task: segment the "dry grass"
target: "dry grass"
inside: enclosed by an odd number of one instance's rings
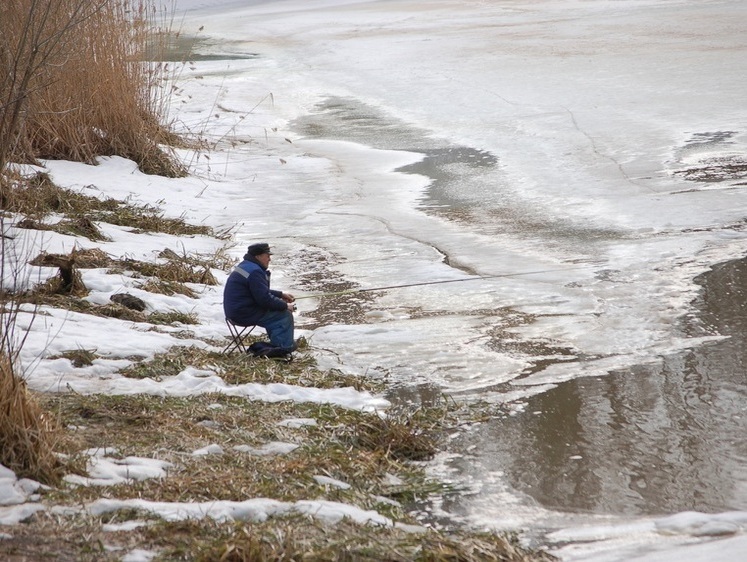
[[[138,288],[156,294],[162,294],[170,296],[177,294],[183,295],[192,298],[197,298],[197,293],[192,289],[183,283],[181,282],[157,279],[150,279],[138,285]]]
[[[58,428],[51,418],[38,404],[28,391],[25,384],[13,369],[13,365],[6,352],[1,352],[0,357],[0,463],[14,471],[20,477],[26,477],[49,483],[59,482],[60,466],[53,451],[59,437]]]
[[[51,295],[62,294],[80,297],[84,296],[88,294],[88,290],[83,282],[82,278],[76,267],[76,253],[74,250],[69,256],[54,254],[44,254],[35,259],[38,265],[58,268],[58,274],[35,288],[34,292],[38,294],[49,294]]]
[[[197,315],[193,313],[186,313],[177,311],[159,312],[157,311],[150,314],[146,317],[147,322],[157,325],[174,325],[179,324],[194,325],[199,324],[199,319]]]
[[[250,498],[270,498],[281,501],[318,500],[337,501],[376,511],[399,523],[420,527],[401,502],[444,490],[438,483],[428,482],[419,466],[394,457],[387,438],[355,442],[349,437],[362,431],[370,436],[374,431],[402,434],[370,421],[377,415],[348,411],[329,405],[253,402],[240,397],[205,395],[184,398],[147,396],[85,396],[71,394],[45,396],[45,405],[73,430],[61,451],[67,453],[68,471],[79,472],[82,465],[76,452],[88,448],[114,447],[120,457],[141,456],[170,461],[173,466],[166,477],[100,488],[64,487],[45,493],[47,503],[80,506],[103,497],[122,499],[137,498],[159,502],[210,502],[220,500],[239,501]],[[115,560],[95,546],[101,540],[111,547],[157,549],[159,561],[256,560],[351,560],[507,561],[550,561],[553,557],[521,548],[513,537],[454,528],[449,531],[358,524],[345,520],[331,526],[308,516],[292,515],[273,517],[264,522],[216,522],[210,519],[170,522],[140,511],[128,509],[107,514],[100,520],[87,516],[53,517],[45,513],[35,515],[11,540],[0,543],[0,552],[15,545],[28,553],[51,552],[54,537],[69,560]],[[234,445],[258,446],[269,441],[296,442],[299,448],[282,456],[259,456],[233,450]],[[147,524],[133,531],[102,534],[101,523],[141,521]],[[294,429],[277,424],[285,418],[314,417],[318,425]],[[350,484],[350,490],[317,484],[313,475],[327,475]],[[195,458],[190,452],[210,444],[220,444],[224,453]],[[423,411],[422,420],[444,420],[442,407],[432,414]],[[398,486],[388,483],[392,475],[402,480]],[[69,535],[91,537],[87,544]]]
[[[78,249],[74,250],[76,266],[80,269],[87,269],[108,267],[113,261],[111,257],[104,251],[98,248],[91,248],[89,249]]]
[[[169,261],[165,263],[161,263],[143,262],[135,260],[123,260],[121,263],[124,269],[135,271],[141,275],[148,277],[158,278],[161,282],[180,283],[190,283],[208,285],[217,285],[217,281],[208,265],[195,265],[181,261]]]
[[[72,365],[77,368],[88,366],[92,365],[94,360],[99,357],[96,352],[96,350],[91,350],[79,348],[79,349],[63,351],[58,357],[65,358],[71,361]],[[50,359],[55,359],[56,357],[50,357]]]
[[[404,409],[388,411],[385,416],[364,416],[354,425],[355,431],[347,435],[347,442],[363,449],[373,451],[386,451],[387,455],[399,461],[417,461],[430,460],[438,450],[438,432],[443,429],[448,412],[445,408],[430,408],[411,411]]]
[[[117,155],[134,160],[144,172],[175,177],[184,174],[184,170],[161,146],[174,139],[162,122],[166,101],[161,87],[167,71],[161,64],[145,62],[145,50],[159,44],[159,37],[165,37],[155,26],[158,13],[155,3],[145,0],[122,0],[107,3],[97,0],[28,0],[24,2],[3,2],[0,8],[0,51],[15,69],[0,79],[0,124],[0,142],[7,145],[0,157],[0,169],[7,161],[32,162],[40,158],[62,159],[94,163],[98,155]]]
[[[33,291],[12,295],[3,295],[5,299],[11,298],[19,303],[29,303],[39,306],[43,305],[101,317],[114,318],[134,322],[149,323],[155,326],[181,324],[193,325],[198,323],[199,319],[195,314],[176,311],[156,311],[148,314],[113,302],[102,305],[93,304],[74,294],[60,290],[61,284],[56,276],[46,282],[36,286]]]
[[[447,534],[434,531],[419,533],[397,528],[358,525],[344,520],[333,527],[299,515],[273,518],[262,523],[198,521],[190,520],[173,522],[155,521],[146,514],[131,511],[100,519],[83,515],[65,518],[45,513],[36,514],[30,523],[17,529],[12,536],[3,540],[0,552],[6,553],[6,562],[25,562],[29,560],[54,560],[58,562],[118,562],[127,550],[137,547],[159,552],[153,562],[303,562],[549,562],[556,560],[552,556],[522,548],[514,538],[491,534],[456,531]],[[101,523],[117,523],[132,520],[144,521],[146,525],[132,531],[102,532]]]
[[[97,215],[97,220],[125,227],[131,227],[134,232],[161,232],[174,235],[214,235],[210,227],[202,225],[189,225],[183,217],[175,218],[164,217],[160,209],[149,205],[141,205],[123,204],[116,212],[104,212]]]
[[[152,378],[157,380],[167,376],[175,376],[189,366],[197,368],[214,370],[227,384],[236,385],[251,383],[269,384],[274,383],[282,383],[319,388],[338,388],[351,387],[359,391],[380,392],[384,390],[383,384],[364,377],[358,377],[335,370],[323,371],[317,368],[313,359],[302,354],[297,356],[291,363],[281,363],[267,359],[259,359],[242,353],[224,354],[217,351],[190,346],[175,346],[165,353],[157,354],[152,360],[137,362],[120,372],[130,378]],[[215,342],[216,346],[221,347],[226,342]],[[250,338],[256,342],[262,338]]]
[[[84,268],[110,268],[110,273],[132,272],[137,277],[143,276],[149,278],[139,284],[139,288],[152,292],[170,295],[180,294],[194,298],[198,297],[196,291],[185,284],[217,285],[217,281],[211,269],[225,269],[227,261],[223,248],[211,255],[202,255],[180,256],[170,250],[161,251],[161,257],[165,257],[167,261],[160,263],[145,262],[128,258],[116,260],[98,248],[92,249],[75,249],[68,255],[42,253],[28,262],[32,265],[50,267],[57,267],[67,270],[74,266],[79,269]],[[55,293],[56,291],[48,290],[40,293]],[[68,279],[66,283],[70,284],[72,280]]]
[[[39,305],[45,304],[91,314],[159,325],[194,324],[198,321],[194,314],[169,311],[157,311],[149,315],[113,303],[102,306],[95,306],[80,299],[88,293],[78,270],[80,268],[110,268],[110,273],[127,273],[134,277],[147,277],[139,286],[151,292],[171,295],[180,294],[195,299],[198,295],[196,289],[186,284],[217,285],[212,269],[226,269],[232,262],[223,247],[208,255],[178,253],[167,248],[160,253],[161,263],[144,262],[130,259],[115,260],[100,249],[76,249],[67,255],[42,253],[28,262],[32,265],[58,268],[58,274],[28,291],[18,294],[6,291],[0,300],[14,299]],[[107,198],[101,199],[57,187],[46,174],[37,174],[24,181],[17,177],[12,189],[5,190],[1,199],[5,209],[29,217],[15,224],[20,227],[54,230],[83,236],[93,240],[104,239],[92,219],[135,228],[139,231],[160,232],[176,235],[215,235],[210,227],[189,225],[182,219],[165,218],[159,209],[151,206],[140,206]],[[64,215],[65,219],[49,227],[42,222],[50,214]]]
[[[272,561],[357,562],[507,562],[551,561],[552,557],[529,552],[510,538],[488,533],[476,534],[456,531],[449,536],[432,530],[421,533],[375,526],[361,526],[345,521],[331,527],[299,517],[289,517],[267,524],[215,525],[212,537],[203,532],[196,535],[203,541],[192,560],[203,562],[217,560],[229,562]],[[182,534],[188,531],[196,532],[193,525],[188,523],[175,526],[183,529]],[[170,555],[177,553],[173,549],[162,560],[175,560]]]
[[[34,221],[40,221],[51,214],[78,216],[83,214],[88,210],[103,207],[109,210],[115,210],[119,202],[111,199],[103,202],[96,198],[81,193],[63,189],[54,184],[48,174],[40,172],[28,177],[17,176],[12,178],[6,178],[7,184],[4,193],[5,198],[2,202],[3,209],[23,215]]]
[[[28,326],[21,328],[17,326],[17,319],[20,312],[20,303],[13,295],[25,282],[20,263],[24,252],[11,239],[3,235],[0,239],[0,278],[2,282],[0,289],[0,463],[22,476],[26,476],[40,481],[54,483],[59,479],[58,465],[53,449],[58,437],[57,427],[29,393],[22,377],[22,370],[19,356],[28,333]],[[0,214],[0,230],[5,231],[4,217]]]
[[[436,484],[427,482],[419,470],[391,456],[387,447],[378,450],[358,446],[348,441],[340,425],[349,425],[349,432],[355,432],[357,425],[376,414],[362,414],[358,417],[340,418],[341,408],[287,402],[274,404],[257,403],[238,397],[211,395],[187,398],[76,396],[49,397],[45,403],[64,423],[76,428],[73,441],[66,443],[64,451],[74,459],[76,451],[88,448],[116,447],[122,456],[153,456],[173,463],[174,467],[165,480],[152,480],[108,487],[106,495],[119,498],[140,497],[155,501],[206,501],[256,497],[268,497],[286,501],[305,499],[327,499],[352,502],[372,510],[379,503],[374,494],[402,497],[427,494]],[[232,449],[235,444],[257,446],[270,441],[296,442],[301,446],[290,454],[281,456],[257,456]],[[77,502],[93,501],[102,493],[98,489],[78,488],[55,492],[53,496],[69,495]],[[314,474],[328,474],[354,485],[354,490],[329,489],[313,481]],[[281,426],[277,423],[289,417],[310,417],[317,420],[317,426],[294,429]],[[224,450],[222,455],[192,456],[191,452],[212,443],[219,444]],[[387,473],[399,475],[404,483],[399,486],[384,485],[384,477]],[[389,510],[400,519],[404,514],[389,505]]]
[[[131,228],[136,232],[159,232],[180,236],[204,235],[215,236],[215,232],[208,226],[188,224],[183,217],[165,217],[161,209],[151,205],[139,205],[106,197],[102,198],[58,187],[45,173],[38,173],[28,178],[15,177],[11,182],[6,178],[4,189],[0,193],[0,208],[27,217],[17,225],[24,228],[52,230],[63,233],[82,236],[94,241],[105,240],[95,223],[102,222]],[[54,224],[48,225],[43,222],[49,215],[63,215],[63,220]]]
[[[46,173],[38,173],[29,177],[11,177],[0,178],[2,185],[0,192],[0,208],[26,217],[15,224],[20,228],[55,231],[60,233],[84,236],[92,240],[106,240],[91,219],[94,212],[115,212],[120,203],[111,199],[103,200],[80,193],[62,189],[55,185]],[[45,224],[44,220],[51,214],[62,215],[64,219],[54,224]]]

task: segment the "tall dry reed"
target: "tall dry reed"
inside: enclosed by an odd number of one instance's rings
[[[35,312],[26,308],[22,311],[22,305],[14,295],[26,285],[21,261],[24,252],[11,237],[1,236],[0,241],[2,256],[0,263],[0,278],[2,282],[0,289],[0,464],[12,469],[18,475],[53,484],[59,480],[58,461],[53,449],[59,435],[56,424],[42,409],[29,391],[21,374],[22,370],[19,357],[30,326],[36,317]],[[0,228],[4,234],[6,228],[4,216],[0,215]],[[21,314],[25,314],[23,326],[19,325],[18,319]]]
[[[20,477],[26,477],[50,484],[59,482],[59,462],[53,450],[58,436],[56,424],[40,406],[28,390],[24,381],[13,372],[13,365],[7,354],[0,354],[0,463],[14,471]]]
[[[165,66],[150,61],[167,38],[169,29],[157,29],[158,10],[154,0],[0,0],[0,210],[11,209],[21,179],[8,168],[10,162],[33,163],[40,159],[64,159],[93,163],[99,155],[117,155],[135,160],[144,172],[172,176],[184,174],[182,167],[162,148],[166,142],[174,140],[163,122],[168,96],[164,81],[168,78]],[[20,277],[28,260],[14,235],[6,235],[6,221],[10,216],[0,212],[0,284],[0,462],[18,474],[53,483],[58,477],[53,449],[57,435],[54,425],[27,389],[19,356],[29,327],[19,330],[18,319],[36,315],[22,308],[15,296],[27,286]]]
[[[173,176],[182,174],[183,170],[163,148],[165,142],[174,140],[163,123],[166,98],[163,81],[167,78],[163,64],[146,61],[146,56],[166,33],[157,27],[158,11],[153,0],[4,0],[0,5],[0,66],[5,67],[0,76],[0,167],[10,161],[31,162],[43,158],[92,162],[100,155],[118,155],[135,160],[144,172]]]

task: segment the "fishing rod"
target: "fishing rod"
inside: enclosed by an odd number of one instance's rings
[[[348,294],[379,291],[402,288],[431,285],[460,282],[512,277],[526,275],[578,270],[584,268],[568,268],[566,269],[556,269],[532,271],[509,274],[502,274],[472,277],[464,279],[454,279],[414,283],[368,288],[352,289],[334,292],[323,293],[307,295],[296,297],[296,300]]]

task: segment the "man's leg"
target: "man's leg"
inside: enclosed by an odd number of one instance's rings
[[[285,348],[290,352],[295,350],[294,335],[294,321],[293,314],[289,311],[271,311],[264,314],[258,324],[266,330],[270,338],[270,342],[275,346]]]

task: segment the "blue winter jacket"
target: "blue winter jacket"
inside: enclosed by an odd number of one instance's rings
[[[243,326],[257,324],[265,313],[271,310],[279,311],[287,310],[287,303],[281,299],[282,291],[270,290],[270,271],[265,269],[252,257],[245,256],[243,261],[234,267],[226,282],[223,303],[225,316],[235,324]]]

